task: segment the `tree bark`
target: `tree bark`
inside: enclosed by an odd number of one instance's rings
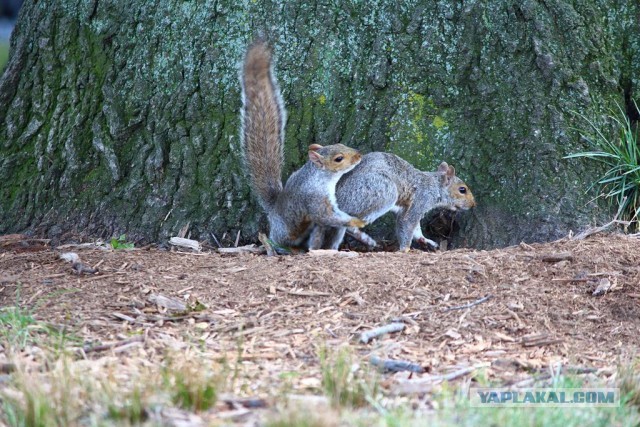
[[[606,108],[634,97],[640,74],[639,7],[636,0],[415,1],[409,5],[390,0],[341,2],[229,1],[206,2],[167,0],[152,2],[45,0],[26,0],[12,38],[9,62],[0,80],[0,233],[29,231],[62,240],[78,234],[107,237],[126,232],[131,239],[163,240],[187,228],[192,239],[211,240],[211,233],[231,243],[239,230],[243,241],[255,241],[258,230],[267,228],[261,210],[250,194],[238,151],[240,91],[237,75],[244,49],[254,35],[264,32],[273,43],[277,58],[276,70],[288,112],[285,149],[287,174],[302,165],[308,144],[344,143],[364,151],[392,151],[424,170],[432,170],[445,159],[471,187],[480,205],[471,213],[460,215],[455,244],[488,247],[556,238],[607,215],[584,193],[599,172],[586,162],[562,159],[565,155],[588,148],[573,128],[583,126],[575,111],[603,123]]]

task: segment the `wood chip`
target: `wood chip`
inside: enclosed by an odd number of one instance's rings
[[[277,256],[277,252],[276,250],[267,236],[263,233],[259,233],[258,236],[259,241],[262,243],[266,251],[267,256]]]
[[[611,287],[611,283],[609,279],[607,278],[604,278],[600,279],[596,288],[591,295],[596,296],[601,296],[605,294],[609,291]]]
[[[564,341],[561,339],[552,338],[549,334],[545,333],[541,333],[537,334],[533,334],[526,336],[522,337],[521,343],[526,347],[544,346],[561,343]]]
[[[309,250],[308,255],[314,257],[334,256],[341,257],[354,258],[359,256],[358,252],[353,252],[343,251],[328,249],[319,249],[315,250]]]
[[[168,244],[179,247],[190,249],[196,252],[201,252],[202,247],[198,241],[184,238],[182,237],[171,237]]]
[[[466,304],[454,307],[449,307],[444,309],[443,311],[445,312],[449,311],[466,309],[470,308],[487,301],[491,299],[493,295],[488,295],[486,296],[481,298],[473,302]]]
[[[257,254],[262,254],[266,253],[266,248],[258,247],[254,244],[243,246],[238,247],[222,248],[217,249],[219,253],[228,254],[238,254],[242,253]]]
[[[575,260],[574,259],[573,255],[569,252],[562,252],[560,253],[556,253],[543,255],[540,259],[544,262],[551,263],[555,263],[566,260],[571,261]]]
[[[160,294],[151,294],[146,298],[149,302],[167,310],[177,312],[186,312],[187,308],[186,304],[182,301],[178,299],[170,297],[165,296]]]
[[[146,338],[142,335],[137,335],[129,339],[100,345],[92,346],[85,346],[82,350],[84,353],[97,352],[113,349],[119,347],[123,347],[133,343],[142,343]]]
[[[331,293],[323,292],[310,291],[298,290],[290,290],[280,287],[276,287],[276,291],[283,292],[290,295],[301,296],[311,297],[320,296],[329,296],[333,295]]]

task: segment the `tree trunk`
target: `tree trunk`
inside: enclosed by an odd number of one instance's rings
[[[601,123],[604,108],[633,97],[640,73],[639,7],[636,0],[418,1],[408,5],[390,0],[339,2],[234,1],[224,0],[209,2],[162,0],[155,2],[26,0],[11,41],[10,60],[0,82],[0,233],[28,230],[62,240],[76,234],[108,236],[125,232],[134,239],[159,240],[188,228],[191,238],[211,240],[211,233],[233,242],[239,230],[243,240],[255,240],[257,231],[266,227],[259,205],[251,197],[239,156],[239,106],[238,64],[251,37],[262,32],[273,42],[277,58],[276,70],[289,116],[286,128],[286,174],[303,164],[307,145],[341,142],[365,151],[394,151],[421,169],[433,170],[442,159],[452,164],[471,187],[480,206],[463,216],[456,244],[487,247],[557,238],[602,216],[585,191],[599,172],[586,162],[562,160],[565,155],[588,148],[573,128],[584,124],[571,112],[578,111]]]

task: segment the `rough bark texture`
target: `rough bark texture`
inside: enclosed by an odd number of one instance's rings
[[[122,232],[149,240],[164,239],[188,225],[192,238],[210,239],[210,232],[234,237],[239,229],[244,240],[254,240],[258,229],[265,227],[258,204],[251,198],[238,153],[238,138],[240,97],[237,70],[244,48],[255,33],[266,32],[276,47],[278,76],[289,115],[286,140],[287,173],[302,164],[308,144],[340,142],[366,151],[384,150],[396,153],[422,169],[434,169],[441,160],[449,161],[473,189],[480,206],[463,217],[456,243],[484,247],[555,238],[602,215],[583,193],[597,174],[586,162],[562,160],[564,155],[587,148],[572,127],[583,126],[571,111],[578,111],[600,122],[604,108],[634,96],[640,74],[639,8],[636,0],[415,1],[399,3],[392,0],[339,2],[195,1],[160,0],[156,2],[44,0],[27,0],[11,41],[11,56],[0,83],[0,233],[30,230],[63,239],[69,231],[108,236]]]

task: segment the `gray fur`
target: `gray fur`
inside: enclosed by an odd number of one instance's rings
[[[420,220],[430,210],[441,207],[453,210],[461,209],[465,210],[474,206],[475,202],[471,193],[462,180],[455,176],[455,170],[443,162],[437,172],[424,172],[417,169],[404,160],[390,153],[375,152],[364,155],[360,164],[338,182],[336,193],[338,205],[344,212],[362,219],[369,224],[391,210],[396,213],[396,232],[400,251],[409,250],[412,239],[422,244],[436,244],[424,237],[420,228]],[[346,231],[369,246],[375,246],[376,242],[365,233],[357,229],[338,227],[332,230],[316,226],[310,239],[313,246],[322,242],[321,247],[338,249]],[[460,187],[466,188],[464,195],[457,192]]]
[[[338,208],[336,201],[335,192],[336,184],[343,175],[352,170],[355,165],[341,171],[330,171],[319,168],[309,160],[303,167],[293,173],[286,182],[284,189],[272,210],[267,212],[270,228],[270,238],[278,243],[291,246],[301,246],[306,240],[314,224],[332,227],[343,226],[355,219]],[[301,225],[298,229],[292,229],[296,224]],[[327,203],[329,201],[330,209]]]
[[[305,241],[314,223],[324,226],[365,226],[362,221],[346,214],[337,207],[335,192],[336,184],[342,175],[352,169],[362,158],[358,151],[340,144],[323,147],[315,144],[309,147],[309,162],[291,176],[283,188],[281,178],[283,159],[285,111],[280,90],[274,75],[270,48],[264,40],[258,39],[251,44],[247,51],[240,75],[243,106],[241,112],[241,137],[245,166],[249,172],[251,188],[267,214],[270,226],[270,238],[278,244],[288,246],[301,246]]]

